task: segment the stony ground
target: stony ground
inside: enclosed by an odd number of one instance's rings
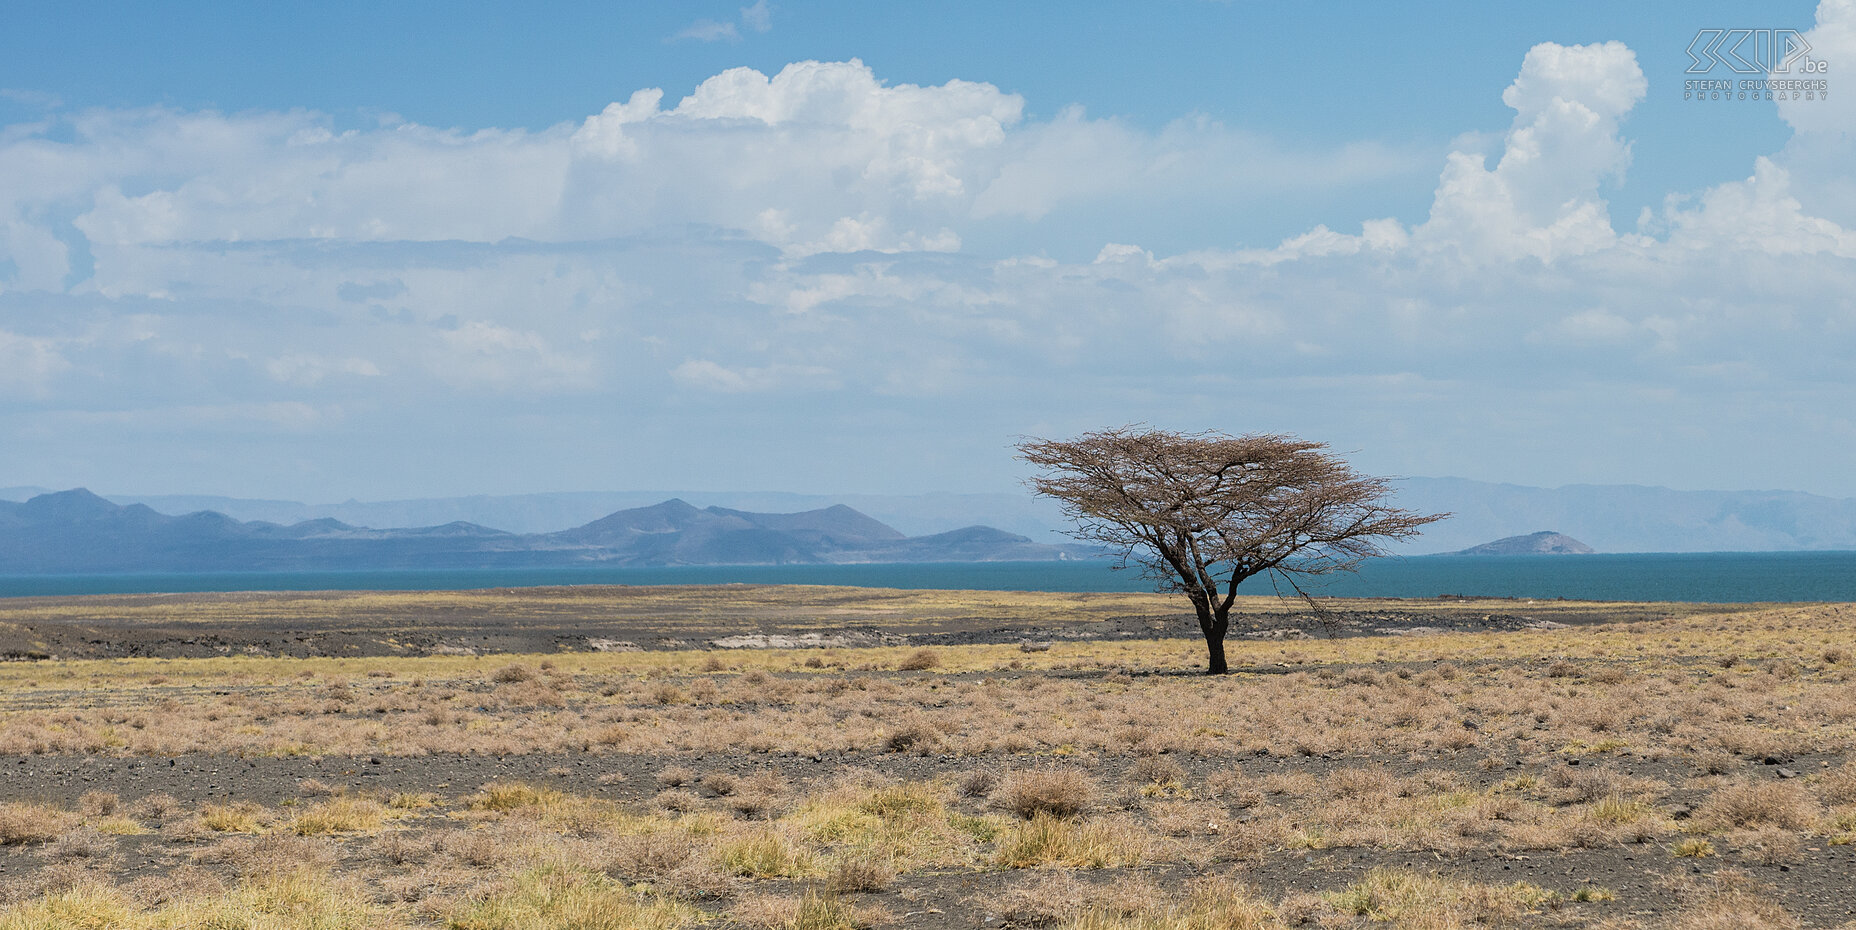
[[[1325,604],[1323,618],[1271,599],[1244,604],[1254,637],[1232,644],[1233,676],[1196,675],[1202,649],[1168,600],[1137,595],[1045,595],[770,588],[733,591],[725,608],[708,589],[43,599],[0,605],[6,649],[47,657],[0,663],[0,930],[48,927],[1076,927],[1856,927],[1856,609],[1840,605],[1734,608],[1553,602],[1371,601]]]
[[[439,654],[512,654],[623,649],[662,650],[807,646],[1014,644],[1028,639],[1197,638],[1190,610],[1177,597],[1137,593],[948,592],[808,586],[591,586],[448,592],[261,592],[0,598],[0,659],[195,658],[228,655],[308,657],[417,656]],[[1516,630],[1549,624],[1592,625],[1745,609],[1745,605],[1646,604],[1506,599],[1322,599],[1313,610],[1304,601],[1248,596],[1236,605],[1244,634],[1257,638],[1352,636],[1403,632]]]

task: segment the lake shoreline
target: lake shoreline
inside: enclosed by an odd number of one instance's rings
[[[1154,590],[1137,569],[1117,570],[1107,561],[1054,561],[1050,562],[888,563],[813,565],[716,565],[661,567],[584,566],[563,568],[30,575],[0,575],[0,600],[19,597],[254,591],[447,591],[587,585],[653,586],[658,585],[790,584],[926,590],[1085,592],[1137,592]],[[1856,551],[1805,552],[1462,556],[1444,555],[1393,557],[1366,563],[1359,572],[1300,582],[1302,589],[1315,596],[1429,598],[1444,596],[1710,603],[1856,602]],[[1239,589],[1244,594],[1296,596],[1295,589],[1257,577]]]

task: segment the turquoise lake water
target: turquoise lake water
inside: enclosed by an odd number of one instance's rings
[[[1104,562],[1009,562],[857,565],[716,566],[661,568],[582,567],[537,569],[0,576],[0,597],[126,593],[294,590],[454,590],[555,585],[624,585],[776,583],[939,589],[1070,591],[1152,590],[1136,571],[1116,571]],[[1635,554],[1387,558],[1368,563],[1358,573],[1316,581],[1309,593],[1333,596],[1434,597],[1447,594],[1509,597],[1717,602],[1856,601],[1856,552],[1790,552],[1778,553]],[[1266,579],[1252,579],[1239,593],[1268,595],[1275,591]]]

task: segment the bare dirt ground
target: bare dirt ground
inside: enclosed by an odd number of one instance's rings
[[[0,712],[0,927],[524,928],[529,927],[938,927],[1193,928],[1232,927],[1856,927],[1856,607],[1391,600],[1324,602],[1321,616],[1272,598],[1245,602],[1248,637],[1230,645],[1234,675],[1206,678],[1196,632],[1173,600],[1151,596],[746,587],[557,589],[446,593],[134,596],[0,601]]]
[[[1134,593],[949,592],[809,586],[591,586],[435,592],[213,593],[0,599],[0,659],[60,658],[199,657],[234,654],[289,656],[415,656],[450,653],[532,653],[636,648],[648,650],[755,647],[775,643],[838,646],[1015,643],[1030,639],[1197,638],[1190,609],[1177,597]],[[1647,604],[1513,599],[1320,599],[1318,612],[1300,601],[1248,596],[1238,604],[1245,632],[1259,637],[1347,636],[1435,630],[1482,631],[1525,629],[1547,623],[1591,625],[1746,609],[1746,605]]]

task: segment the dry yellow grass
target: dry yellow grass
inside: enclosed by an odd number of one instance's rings
[[[361,833],[375,830],[385,822],[391,810],[386,805],[364,798],[340,797],[312,805],[289,820],[287,827],[291,832],[306,836],[343,833]]]
[[[1311,873],[1319,884],[1266,895],[1231,874],[1370,855],[1538,858],[1628,847],[1647,867],[1789,864],[1856,839],[1856,667],[1840,657],[1854,611],[1833,605],[1758,609],[1580,629],[1231,643],[1232,677],[1174,674],[1199,664],[1198,644],[1177,640],[1067,642],[1030,654],[1012,646],[938,646],[929,663],[905,648],[293,660],[257,657],[0,664],[0,751],[50,759],[228,753],[235,756],[374,755],[411,770],[430,752],[515,757],[539,753],[630,768],[597,792],[536,772],[529,779],[364,792],[307,781],[285,806],[88,794],[66,804],[0,803],[0,846],[36,878],[0,893],[0,930],[47,927],[306,926],[499,928],[521,926],[860,926],[883,917],[856,895],[876,895],[910,913],[923,883],[979,882],[1012,889],[970,906],[1080,929],[1379,925],[1407,927],[1534,925],[1563,909],[1590,926],[1619,915],[1641,889],[1613,892],[1577,881],[1485,885],[1423,870]],[[110,888],[118,836],[138,835],[206,873],[195,884]],[[1707,914],[1762,914],[1743,889],[1695,894],[1682,927],[1706,927]],[[894,598],[895,611],[1029,610],[1042,600],[1009,596],[965,607],[940,594]],[[1816,756],[1800,777],[1781,780],[1760,759]],[[1147,872],[1214,876],[1190,887],[1145,881]]]
[[[39,804],[7,802],[0,804],[0,846],[24,845],[48,842],[58,836],[76,820],[69,813]]]
[[[1779,609],[1577,630],[1232,644],[1236,677],[1218,680],[1146,678],[1145,672],[1195,666],[1196,646],[1179,640],[1064,643],[1031,655],[1006,646],[943,648],[937,675],[883,676],[909,655],[901,649],[830,650],[832,665],[808,666],[817,650],[770,650],[729,656],[738,673],[694,675],[702,653],[625,653],[509,658],[445,656],[382,660],[222,658],[0,664],[0,752],[67,752],[158,755],[219,750],[249,755],[483,753],[586,751],[663,752],[737,747],[756,752],[809,752],[877,748],[963,753],[1085,751],[1247,752],[1262,746],[1276,753],[1514,751],[1600,757],[1623,750],[1683,753],[1846,752],[1856,740],[1856,666],[1823,663],[1824,644],[1844,637],[1845,607]],[[1045,670],[1105,673],[1107,678],[988,684],[942,676],[1021,676]],[[502,668],[556,666],[536,678],[478,690]],[[1027,727],[1023,715],[1086,696],[1092,704],[1084,713],[1053,712]],[[1555,676],[1533,662],[1578,662],[1590,675]],[[896,721],[883,727],[858,726],[859,719]],[[392,677],[365,677],[385,662]]]

